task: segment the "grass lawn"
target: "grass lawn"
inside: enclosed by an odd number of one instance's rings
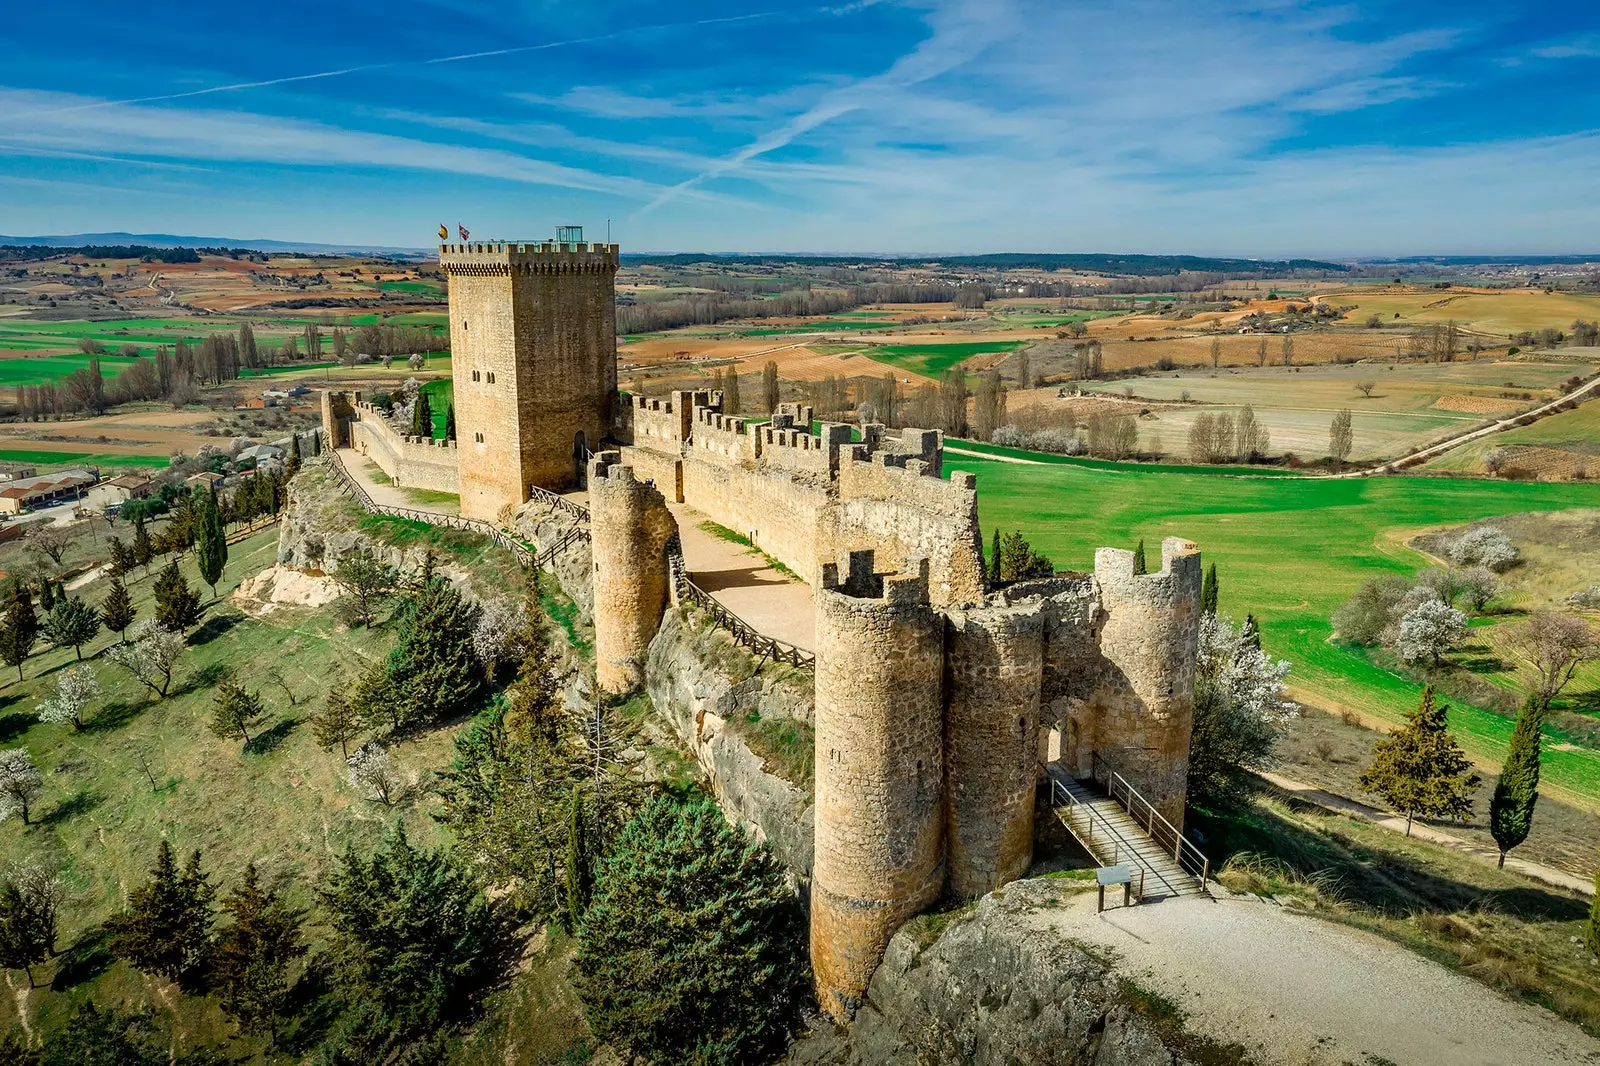
[[[1241,478],[1199,474],[1150,472],[1135,465],[1109,471],[1065,464],[1027,466],[959,456],[946,465],[978,473],[980,516],[986,531],[1019,529],[1060,568],[1089,569],[1098,545],[1130,547],[1142,537],[1154,563],[1162,537],[1176,534],[1193,539],[1219,568],[1222,610],[1238,619],[1252,612],[1261,623],[1267,650],[1293,661],[1292,683],[1309,701],[1332,710],[1346,708],[1394,723],[1418,702],[1419,686],[1332,642],[1329,616],[1364,580],[1385,573],[1411,574],[1428,563],[1402,543],[1412,533],[1493,515],[1600,505],[1600,486],[1409,478],[1334,480],[1295,478]],[[1554,743],[1546,748],[1543,781],[1594,807],[1600,807],[1600,751]],[[1451,713],[1452,726],[1469,752],[1487,766],[1499,766],[1513,722],[1492,711],[1456,704]]]
[[[992,341],[988,342],[963,342],[944,344],[879,345],[864,350],[863,354],[873,359],[919,375],[934,378],[969,358],[982,354],[1009,352],[1025,345],[1026,341]]]
[[[345,685],[363,665],[384,654],[392,638],[386,630],[343,632],[326,609],[280,608],[264,619],[249,618],[226,600],[239,581],[274,562],[279,530],[272,526],[231,547],[217,603],[199,580],[190,555],[181,565],[207,607],[166,700],[152,700],[103,655],[116,636],[103,632],[83,650],[106,692],[90,711],[86,730],[36,722],[33,712],[73,653],[50,650],[27,660],[22,683],[10,669],[0,690],[0,743],[27,748],[47,778],[34,825],[25,829],[16,818],[0,824],[0,853],[9,858],[37,857],[62,866],[71,896],[63,914],[62,959],[37,971],[55,991],[33,991],[34,1024],[53,1030],[81,1001],[154,1000],[174,1011],[177,1030],[187,1038],[213,1042],[232,1033],[213,1000],[175,995],[108,956],[95,930],[122,905],[129,888],[145,880],[156,840],[166,837],[182,855],[199,847],[216,885],[232,886],[247,860],[256,860],[267,883],[280,886],[298,906],[313,903],[313,889],[348,844],[364,849],[377,843],[388,823],[402,819],[418,840],[443,840],[443,830],[412,805],[391,811],[359,797],[347,786],[341,759],[317,749],[305,720],[332,685]],[[270,712],[249,752],[239,740],[218,738],[206,729],[217,683],[230,672],[262,696]],[[448,761],[449,730],[436,730],[395,746],[393,755],[413,775]],[[150,615],[152,575],[128,583],[143,617]],[[18,996],[0,996],[0,1031],[17,1021]],[[79,594],[98,605],[108,583],[99,579]]]
[[[88,369],[90,356],[84,354],[74,355],[56,355],[7,359],[0,360],[0,386],[11,387],[22,385],[34,385],[57,381],[68,376],[78,369]],[[101,355],[100,360],[102,377],[113,378],[134,360],[112,355]],[[7,343],[4,336],[0,334],[0,347]]]

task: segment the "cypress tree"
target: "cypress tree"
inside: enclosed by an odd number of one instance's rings
[[[430,576],[401,616],[399,641],[391,651],[386,664],[389,698],[393,700],[397,725],[402,726],[417,721],[429,721],[465,708],[477,694],[483,679],[471,646],[478,610],[466,601],[449,581]]]
[[[287,476],[292,477],[298,472],[301,466],[301,457],[299,445],[299,433],[291,432],[289,439],[289,445],[285,460],[284,468]]]
[[[135,518],[135,525],[132,551],[134,563],[146,569],[154,555],[153,547],[143,517]]]
[[[110,589],[100,608],[102,622],[107,629],[117,631],[122,639],[126,640],[126,630],[136,618],[136,608],[119,572],[113,574]]]
[[[52,580],[48,576],[41,580],[40,601],[40,608],[47,614],[54,609],[56,602],[55,592]]]
[[[163,627],[181,634],[198,620],[200,612],[199,596],[187,585],[175,557],[157,579],[154,586],[155,618]]]
[[[1242,634],[1245,643],[1259,650],[1261,646],[1261,642],[1259,625],[1252,614],[1247,614]]]
[[[1471,765],[1448,730],[1447,707],[1436,702],[1432,685],[1425,686],[1418,709],[1408,714],[1408,724],[1374,746],[1373,761],[1357,780],[1361,789],[1379,795],[1407,817],[1406,835],[1410,834],[1414,816],[1463,819],[1471,815],[1472,796],[1481,782]]]
[[[1218,606],[1218,581],[1216,565],[1213,561],[1208,567],[1204,575],[1202,587],[1201,604],[1203,613],[1213,617],[1217,614]]]
[[[998,584],[1001,580],[1002,567],[1001,562],[1001,535],[998,528],[993,532],[990,565],[990,580],[992,584]]]
[[[431,405],[427,391],[419,389],[413,408],[411,435],[417,437],[431,440],[433,432]]]
[[[454,408],[452,401],[447,407],[445,427],[445,439],[449,441],[453,441],[457,440],[457,432]]]
[[[1491,832],[1499,848],[1499,866],[1503,868],[1507,853],[1526,839],[1531,828],[1540,774],[1542,727],[1542,713],[1531,696],[1525,703],[1515,725],[1505,760],[1490,803],[1489,818]]]
[[[590,871],[585,845],[582,793],[579,787],[574,785],[571,794],[565,876],[565,884],[569,931],[576,932],[580,926],[589,901],[590,889]]]
[[[75,649],[77,660],[82,661],[81,647],[97,634],[101,626],[100,615],[77,599],[61,598],[45,622],[45,631],[48,638],[56,648],[71,646]]]
[[[285,905],[274,890],[262,890],[254,864],[248,864],[243,881],[223,903],[223,910],[233,918],[232,924],[218,932],[213,971],[222,1009],[247,1032],[268,1032],[275,1045],[278,1021],[288,1001],[290,963],[307,952],[300,935],[300,915]]]
[[[222,575],[228,554],[225,532],[218,503],[214,491],[207,491],[200,494],[196,530],[196,544],[197,562],[201,577],[211,588],[214,600],[217,596],[216,585]]]
[[[1137,575],[1142,575],[1147,573],[1147,567],[1145,545],[1145,541],[1141,537],[1135,550],[1134,567],[1134,573]]]

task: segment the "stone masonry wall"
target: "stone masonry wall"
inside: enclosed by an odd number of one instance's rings
[[[589,474],[591,546],[593,569],[596,681],[605,692],[626,692],[643,683],[647,649],[657,630],[669,596],[665,546],[677,529],[660,492],[636,478],[632,469],[621,464],[618,452],[602,452],[591,461]]]
[[[928,604],[926,563],[917,572],[884,578],[873,574],[872,552],[851,553],[844,576],[830,563],[817,593],[816,736],[816,820],[811,923],[811,958],[820,1004],[834,1018],[845,1019],[856,1009],[893,931],[937,897],[944,883],[944,850],[942,697],[944,622]]]
[[[460,488],[457,444],[453,441],[424,439],[401,434],[371,405],[359,401],[352,406],[356,417],[345,423],[350,447],[373,461],[396,485],[456,493]]]

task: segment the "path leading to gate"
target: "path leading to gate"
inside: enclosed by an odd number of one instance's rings
[[[373,502],[382,506],[404,508],[446,515],[460,515],[459,504],[435,502],[417,502],[402,488],[394,485],[386,480],[380,481],[373,475],[382,473],[375,463],[354,449],[340,447],[336,454],[347,473],[367,491]]]

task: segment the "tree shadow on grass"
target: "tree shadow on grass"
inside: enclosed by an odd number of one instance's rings
[[[244,746],[243,751],[251,755],[264,755],[278,748],[299,724],[299,719],[282,719],[270,728],[256,735]]]
[[[57,969],[49,985],[53,991],[62,992],[91,980],[106,971],[115,960],[110,950],[110,932],[103,927],[96,927],[87,931],[70,947],[59,956]]]
[[[96,714],[86,720],[83,729],[85,733],[114,731],[130,723],[150,706],[149,701],[132,702],[123,700],[115,700],[106,703]]]
[[[210,618],[189,637],[189,644],[196,647],[204,645],[226,634],[238,625],[243,617],[238,615],[218,615]]]
[[[1292,821],[1268,805],[1253,803],[1228,813],[1197,813],[1193,820],[1204,833],[1213,864],[1247,852],[1279,861],[1304,876],[1324,874],[1336,880],[1338,894],[1349,903],[1386,913],[1420,911],[1447,913],[1486,906],[1527,920],[1580,921],[1588,914],[1588,902],[1526,883],[1502,887],[1445,876],[1423,858],[1406,853],[1407,841],[1397,835],[1392,842],[1377,837],[1379,846],[1367,846],[1362,841]],[[1334,818],[1317,805],[1290,797],[1278,797],[1294,814]],[[1484,876],[1493,877],[1493,871],[1485,867]]]
[[[37,718],[34,714],[26,712],[12,712],[0,716],[0,743],[7,743],[26,732],[37,722]]]
[[[53,809],[38,820],[37,824],[44,828],[52,827],[93,810],[103,804],[105,797],[96,791],[85,788],[78,790],[58,803]]]
[[[212,662],[196,671],[180,685],[170,691],[168,698],[172,698],[214,687],[232,675],[232,668],[224,662]]]

